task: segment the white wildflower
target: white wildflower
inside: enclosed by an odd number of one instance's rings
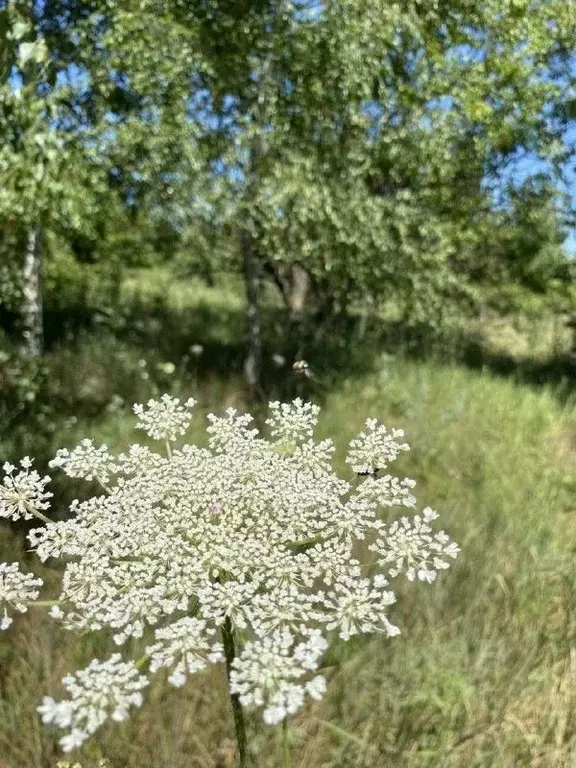
[[[147,650],[150,671],[166,668],[172,685],[183,685],[188,676],[223,657],[218,637],[225,624],[234,629],[237,655],[233,670],[234,687],[247,707],[263,707],[265,722],[276,723],[301,707],[306,695],[319,699],[325,690],[325,679],[314,674],[331,632],[346,640],[356,634],[377,631],[391,637],[399,632],[389,617],[395,599],[385,576],[403,573],[426,580],[459,551],[444,533],[434,534],[430,528],[435,512],[385,525],[392,507],[413,508],[413,481],[375,474],[405,449],[400,429],[391,432],[369,419],[365,433],[351,442],[348,460],[355,470],[372,475],[353,485],[334,474],[331,462],[334,446],[330,440],[316,441],[313,433],[320,409],[299,399],[290,404],[272,403],[268,423],[271,439],[261,437],[250,416],[229,408],[222,416],[208,415],[208,447],[188,445],[159,452],[138,443],[116,458],[86,441],[70,452],[60,452],[54,463],[74,476],[106,478],[106,493],[71,504],[71,518],[31,530],[28,538],[42,560],[54,557],[66,559],[58,605],[53,614],[66,629],[110,629],[117,644],[152,633]],[[105,718],[125,715],[120,702],[140,703],[139,688],[125,688],[122,680],[135,681],[138,673],[115,656],[110,666],[99,662],[71,679],[71,701],[45,700],[42,711],[47,720],[68,729],[60,744],[68,750],[84,742]],[[187,428],[193,403],[166,397],[135,408],[141,428],[154,438],[174,440]],[[380,566],[357,560],[358,544],[367,539]],[[373,565],[377,572],[368,580],[362,568]],[[28,461],[21,467],[24,475],[31,469]],[[118,666],[120,686],[114,681]],[[9,478],[16,471],[8,465]]]
[[[416,498],[411,491],[416,485],[415,481],[408,478],[401,479],[388,475],[380,477],[369,476],[365,478],[356,491],[355,496],[364,501],[369,501],[374,503],[379,507],[388,507],[403,506],[411,508],[416,505]]]
[[[174,686],[182,686],[186,681],[187,674],[192,674],[201,670],[209,663],[215,663],[223,660],[222,644],[213,642],[212,637],[215,633],[215,629],[207,626],[207,622],[191,617],[184,617],[176,622],[155,632],[155,637],[159,642],[147,648],[146,652],[150,658],[150,671],[154,672],[163,667],[171,667],[172,671],[168,679]]]
[[[84,438],[78,446],[71,451],[67,449],[59,449],[55,458],[50,461],[49,466],[53,468],[60,467],[70,477],[88,480],[98,479],[101,483],[107,483],[110,477],[116,470],[116,463],[109,453],[107,446],[103,445],[98,448],[95,447],[92,440]]]
[[[381,579],[375,580],[372,584],[369,579],[360,579],[348,577],[343,577],[335,585],[329,596],[324,599],[324,604],[327,609],[327,630],[338,629],[340,637],[344,640],[348,640],[352,635],[377,631],[384,632],[390,637],[400,634],[400,630],[389,622],[386,613],[386,608],[395,602],[394,592],[381,590],[384,584]]]
[[[306,682],[302,680],[318,667],[319,660],[327,646],[327,642],[318,632],[305,641],[295,645],[293,635],[289,632],[267,636],[259,640],[247,642],[240,655],[235,658],[230,678],[230,691],[239,695],[240,702],[248,708],[264,707],[264,721],[270,724],[280,723],[287,715],[296,713],[303,705],[306,692],[314,698],[321,698],[325,689],[322,677],[317,677]]]
[[[389,463],[395,460],[400,452],[409,450],[408,444],[399,442],[399,439],[404,437],[404,431],[400,429],[387,430],[383,424],[379,424],[376,419],[366,419],[366,430],[351,441],[346,461],[355,473],[362,475],[370,475],[387,467]]]
[[[321,597],[315,594],[310,594],[293,584],[277,586],[264,593],[255,595],[249,607],[248,612],[253,630],[258,636],[265,636],[274,632],[287,629],[300,634],[307,634],[307,627],[318,624],[323,615],[314,607]]]
[[[22,469],[15,474],[17,468],[7,462],[3,466],[5,476],[0,487],[0,517],[8,518],[15,521],[21,518],[28,520],[36,516],[42,516],[42,511],[48,509],[50,505],[48,499],[52,497],[52,493],[45,491],[45,486],[50,480],[49,476],[41,477],[35,470],[31,470],[32,460],[28,457],[24,457],[20,462]]]
[[[220,417],[213,414],[207,414],[210,425],[207,429],[210,439],[210,447],[214,452],[224,451],[228,453],[235,448],[240,449],[247,448],[254,441],[258,434],[258,430],[250,426],[253,422],[253,417],[248,414],[238,414],[235,408],[229,407],[224,417]]]
[[[11,625],[13,620],[8,613],[8,609],[22,613],[27,613],[27,604],[36,600],[39,594],[38,587],[42,586],[43,580],[30,574],[20,572],[18,563],[0,563],[0,608],[3,612],[0,621],[0,630],[7,630]]]
[[[333,538],[333,539],[317,543],[306,550],[306,556],[308,560],[308,569],[313,578],[320,579],[326,585],[331,586],[343,576],[359,576],[361,572],[359,561],[352,554],[349,541],[343,541]]]
[[[418,515],[411,519],[404,517],[383,528],[378,539],[370,548],[378,557],[378,564],[388,569],[388,573],[394,577],[404,572],[410,581],[417,579],[429,582],[435,581],[438,570],[449,568],[449,563],[445,558],[455,559],[460,549],[443,531],[434,534],[430,525],[438,516],[434,510],[425,507],[422,516]]]
[[[67,752],[78,747],[108,719],[119,721],[125,720],[128,716],[128,711],[131,706],[141,706],[143,699],[141,691],[148,683],[147,679],[140,675],[133,663],[123,662],[119,654],[115,654],[105,661],[93,660],[86,668],[64,678],[62,682],[70,695],[70,699],[58,702],[50,697],[44,697],[43,702],[38,708],[44,723],[53,723],[60,728],[69,729],[69,733],[59,740],[63,750]]]
[[[203,354],[204,350],[204,346],[202,344],[198,343],[193,343],[195,344],[190,345],[188,349],[195,357],[199,357]]]
[[[265,422],[270,428],[270,434],[280,443],[296,444],[312,437],[316,426],[320,410],[319,406],[302,400],[298,398],[291,403],[281,403],[276,401],[269,404],[270,416]]]
[[[271,358],[275,366],[279,368],[284,367],[286,364],[286,358],[282,355],[278,353],[274,353]]]
[[[146,410],[142,404],[135,404],[133,409],[139,420],[137,427],[145,431],[152,439],[175,441],[179,435],[184,435],[192,417],[192,410],[197,401],[190,397],[184,404],[180,406],[180,400],[165,394],[158,400],[149,400]]]
[[[258,589],[258,584],[253,582],[244,583],[233,581],[229,581],[224,583],[214,582],[206,584],[198,589],[198,596],[201,607],[201,614],[204,618],[212,620],[217,626],[222,625],[228,616],[234,626],[244,630],[248,625],[246,611]]]

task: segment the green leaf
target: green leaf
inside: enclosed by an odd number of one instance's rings
[[[25,42],[20,44],[18,50],[18,62],[20,67],[23,68],[30,62],[41,64],[47,60],[49,55],[48,49],[44,40],[39,39],[33,42]]]

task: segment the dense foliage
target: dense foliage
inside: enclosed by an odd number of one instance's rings
[[[259,346],[257,316],[261,280],[277,285],[293,320],[345,313],[359,302],[373,308],[392,298],[410,322],[439,323],[452,306],[469,306],[481,300],[483,285],[509,281],[543,293],[571,280],[563,248],[568,201],[563,193],[571,155],[568,126],[574,105],[572,44],[576,30],[573,9],[562,0],[453,0],[435,3],[346,0],[288,2],[283,0],[133,2],[4,0],[0,7],[1,62],[0,121],[2,127],[0,216],[3,304],[26,315],[22,262],[33,231],[42,247],[49,284],[56,292],[67,290],[66,272],[75,275],[75,283],[117,275],[119,266],[175,257],[186,270],[209,277],[224,269],[243,273],[252,307],[250,343]],[[528,157],[533,173],[516,174],[517,164]]]

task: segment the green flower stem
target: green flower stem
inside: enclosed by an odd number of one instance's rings
[[[238,750],[238,754],[237,762],[238,768],[250,768],[248,760],[246,728],[245,724],[244,715],[238,694],[233,694],[229,691],[231,704],[233,715]],[[233,663],[235,656],[235,646],[234,631],[229,617],[226,617],[225,621],[222,627],[222,634],[226,665],[228,684],[230,687],[230,677]]]
[[[52,524],[54,521],[49,518],[43,514],[43,513],[38,510],[33,510],[33,514],[39,519],[43,521],[44,523],[48,524]]]
[[[134,666],[139,669],[144,666],[146,662],[147,662],[149,657],[147,653],[144,653],[143,655],[134,662]]]
[[[39,601],[35,601],[27,603],[28,606],[35,607],[49,607],[60,604],[64,601],[60,600],[41,600]]]
[[[110,487],[99,478],[97,478],[98,482],[100,486],[108,495],[112,495],[112,491]]]
[[[283,768],[291,768],[290,751],[289,747],[288,732],[288,721],[286,716],[282,722],[282,734],[283,756]]]

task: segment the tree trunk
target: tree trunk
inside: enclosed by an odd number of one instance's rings
[[[291,320],[297,323],[302,320],[305,310],[311,284],[311,278],[309,273],[303,266],[298,263],[287,265],[276,265],[271,262],[267,262],[266,268],[274,280],[282,296],[284,303],[289,311]]]
[[[292,318],[295,322],[301,320],[305,310],[310,286],[310,275],[302,266],[296,263],[291,268],[291,288],[288,303]]]
[[[254,401],[263,399],[263,392],[261,382],[262,348],[259,300],[260,292],[260,278],[258,272],[258,265],[254,250],[254,246],[251,234],[245,228],[241,233],[241,248],[245,288],[247,301],[247,323],[248,351],[244,363],[244,373],[250,397]]]
[[[41,283],[41,252],[40,231],[39,227],[31,227],[28,231],[26,238],[23,273],[22,308],[22,353],[27,357],[37,360],[43,353],[43,317]]]

